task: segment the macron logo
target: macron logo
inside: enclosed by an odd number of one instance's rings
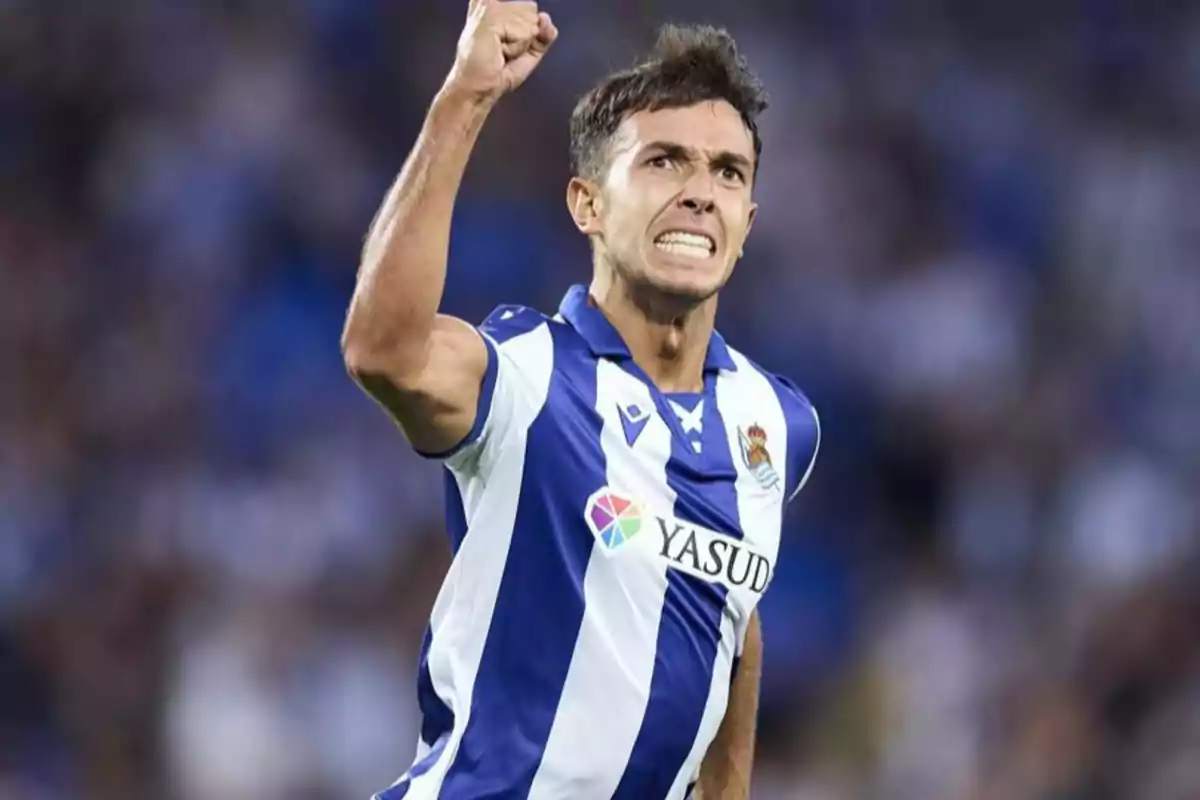
[[[650,415],[649,409],[644,409],[635,404],[626,407],[618,406],[619,414],[627,443],[631,447],[633,446],[649,419]]]

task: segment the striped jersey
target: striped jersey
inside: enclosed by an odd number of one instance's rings
[[[590,301],[585,286],[574,286],[553,319],[527,307],[501,306],[480,326],[489,357],[474,428],[455,450],[445,454],[447,518],[454,558],[434,606],[421,651],[418,687],[422,726],[416,759],[409,770],[375,800],[451,798],[647,799],[687,797],[721,721],[752,611],[773,577],[785,504],[802,488],[813,466],[821,436],[816,412],[797,387],[750,362],[714,332],[705,358],[703,391],[686,394],[661,393],[637,365],[617,331]]]

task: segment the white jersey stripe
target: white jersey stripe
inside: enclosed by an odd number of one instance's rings
[[[770,381],[746,358],[731,348],[730,353],[738,367],[736,372],[723,374],[718,380],[717,393],[737,474],[736,488],[744,538],[751,543],[774,564],[777,558],[782,527],[785,488],[782,483],[788,456],[788,420]],[[781,484],[773,488],[766,488],[770,481],[770,472],[752,470],[743,449],[750,425],[758,425],[765,433],[771,465]],[[747,613],[737,631],[737,655],[741,653],[749,620]],[[731,602],[756,603],[740,591],[731,593]]]
[[[529,795],[531,800],[586,796],[609,796],[616,788],[640,728],[654,668],[659,616],[646,610],[661,609],[667,585],[666,566],[660,561],[639,558],[632,550],[610,553],[599,543],[592,551],[584,582],[586,612],[544,755]],[[631,445],[620,416],[633,407],[639,415],[654,408],[654,402],[646,386],[610,361],[598,361],[596,411],[602,419],[601,444],[605,454],[608,486],[625,495],[635,496],[654,508],[672,509],[675,498],[664,477],[671,450],[670,429],[656,414],[649,414]],[[621,652],[620,670],[611,670],[607,654]]]

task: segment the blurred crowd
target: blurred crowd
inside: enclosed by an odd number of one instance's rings
[[[1184,3],[907,2],[640,0],[569,4],[545,0],[563,35],[542,69],[489,120],[456,212],[446,309],[477,322],[501,301],[552,309],[568,285],[589,280],[589,252],[564,213],[568,115],[576,97],[607,71],[631,62],[667,18],[728,25],[771,93],[755,230],[720,307],[718,325],[735,346],[798,381],[820,410],[825,434],[815,475],[790,511],[777,577],[762,605],[766,650],[754,800],[1189,800],[1200,796],[1200,50],[1200,12]],[[415,651],[447,561],[438,467],[412,455],[398,432],[345,375],[338,344],[363,234],[451,60],[466,0],[223,0],[203,3],[0,0],[0,800],[244,800],[364,798],[406,770],[416,746]]]

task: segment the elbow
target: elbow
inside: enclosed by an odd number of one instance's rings
[[[364,380],[375,379],[398,371],[395,359],[389,356],[387,349],[365,341],[361,337],[343,335],[341,342],[342,359],[348,374],[357,382],[361,384]]]
[[[376,348],[370,346],[361,331],[352,309],[347,318],[340,340],[340,346],[343,362],[349,374],[357,380],[373,371],[381,361]]]
[[[365,337],[353,335],[348,327],[341,340],[341,352],[344,365],[349,375],[359,386],[370,387],[385,384],[401,390],[415,381],[424,368],[426,348],[367,340]]]
[[[362,383],[363,379],[379,372],[378,366],[381,361],[367,349],[363,347],[356,341],[343,336],[341,344],[343,362],[348,374],[358,383]]]
[[[345,369],[359,385],[378,385],[383,381],[397,388],[402,388],[419,378],[429,360],[431,333],[427,326],[416,324],[401,310],[372,303],[356,292],[346,316],[340,340],[340,349]]]
[[[357,381],[361,383],[361,378],[377,374],[386,369],[387,355],[390,348],[385,338],[379,335],[378,328],[366,316],[357,292],[346,317],[340,340],[340,348],[344,364],[349,374]]]

